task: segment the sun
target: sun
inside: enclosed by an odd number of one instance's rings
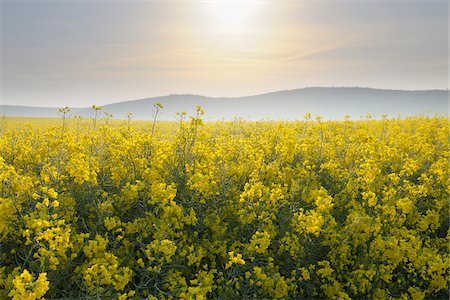
[[[208,26],[210,26],[216,31],[227,34],[233,34],[248,33],[255,29],[258,25],[259,20],[258,16],[261,11],[263,0],[247,0],[235,1],[231,0],[225,1],[216,1],[212,0],[210,1],[205,1],[204,6],[208,21]]]

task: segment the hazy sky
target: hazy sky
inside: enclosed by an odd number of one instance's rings
[[[448,4],[446,0],[400,1],[337,1],[264,0],[242,1],[93,1],[1,1],[1,64],[2,104],[49,106],[84,106],[170,94],[190,93],[211,96],[239,96],[311,86],[362,86],[396,89],[444,89],[448,87]]]

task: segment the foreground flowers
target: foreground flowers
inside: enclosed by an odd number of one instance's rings
[[[22,299],[95,297],[124,299],[285,298],[338,298],[415,299],[448,297],[449,256],[448,252],[449,160],[449,120],[443,117],[349,121],[261,122],[235,121],[203,124],[199,115],[188,120],[182,115],[179,123],[152,124],[145,129],[136,129],[129,125],[119,128],[97,125],[87,129],[55,126],[44,129],[25,128],[4,131],[0,137],[0,298]]]
[[[45,295],[49,288],[49,283],[47,280],[46,273],[41,273],[35,282],[34,280],[34,276],[32,275],[25,269],[20,275],[16,276],[12,282],[13,288],[8,295],[12,297],[12,299],[22,300],[29,299],[40,299]]]

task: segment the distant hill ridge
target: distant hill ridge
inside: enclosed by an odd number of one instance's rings
[[[185,94],[171,95],[134,100],[118,102],[102,106],[102,111],[111,113],[117,119],[124,119],[129,112],[133,113],[134,118],[143,120],[152,118],[153,106],[156,102],[163,104],[161,119],[166,120],[174,120],[177,112],[193,113],[198,105],[202,106],[205,111],[204,120],[234,119],[234,117],[252,120],[270,119],[277,120],[283,119],[288,120],[303,119],[303,115],[308,112],[314,115],[320,115],[327,119],[341,119],[347,114],[353,119],[357,119],[369,113],[375,117],[379,117],[383,114],[394,116],[428,115],[441,114],[449,115],[449,90],[425,90],[421,91],[393,90],[353,87],[311,87],[299,89],[278,91],[257,95],[238,97],[208,97],[199,95]],[[28,117],[59,117],[58,108],[51,108],[5,105],[0,105],[0,113],[7,116]],[[71,114],[90,118],[92,114],[92,108],[71,108]]]

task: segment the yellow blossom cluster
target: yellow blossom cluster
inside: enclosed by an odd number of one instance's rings
[[[49,288],[49,284],[46,273],[40,273],[37,279],[34,281],[34,276],[25,269],[21,274],[15,277],[12,281],[13,288],[11,290],[8,294],[14,300],[28,300],[41,299],[46,293]]]
[[[450,144],[449,139],[450,121],[446,116],[420,117],[325,121],[307,114],[304,121],[269,121],[249,122],[241,120],[210,122],[202,122],[203,109],[198,108],[196,116],[188,118],[184,112],[177,115],[178,122],[155,122],[134,127],[130,119],[124,126],[102,125],[99,119],[81,128],[79,119],[64,118],[64,125],[22,126],[0,131],[0,299],[247,299],[251,298],[266,299],[409,299],[448,298],[450,267],[448,247],[450,182],[449,175]]]

